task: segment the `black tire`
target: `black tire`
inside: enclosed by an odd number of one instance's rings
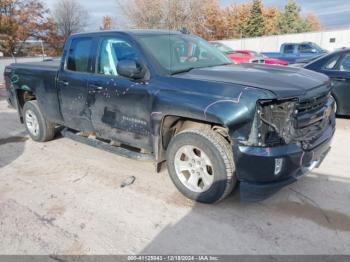
[[[49,141],[53,139],[55,135],[55,124],[50,122],[46,120],[39,107],[37,103],[37,101],[33,100],[34,101],[30,101],[26,102],[23,108],[23,118],[26,129],[30,136],[34,141],[40,142],[44,142]],[[27,112],[34,115],[38,121],[38,125],[37,134],[34,134],[34,133],[30,131],[29,124],[26,118]]]
[[[167,150],[167,163],[168,171],[173,182],[180,192],[189,199],[208,204],[217,202],[224,199],[231,193],[235,186],[237,181],[235,174],[235,169],[231,145],[226,140],[226,139],[216,132],[208,128],[202,128],[200,129],[188,129],[181,132],[172,138]],[[177,174],[175,164],[175,158],[177,153],[182,147],[188,145],[200,148],[208,157],[212,164],[212,168],[213,182],[207,190],[203,192],[196,192],[191,190],[183,184]]]

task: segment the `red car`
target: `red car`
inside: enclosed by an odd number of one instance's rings
[[[256,59],[258,63],[259,62],[261,61],[266,64],[283,65],[287,65],[289,64],[287,61],[273,58],[270,58],[264,55],[254,51],[248,50],[238,50],[233,52],[236,54],[232,54],[234,60],[236,56],[239,61],[240,58],[241,60],[242,54],[247,61],[243,61],[246,62],[255,62]]]
[[[257,63],[271,64],[278,65],[288,65],[288,62],[283,60],[271,58],[251,50],[234,50],[227,46],[221,43],[217,42],[212,42],[212,44],[216,47],[235,63],[237,64],[244,63],[252,63],[250,62]]]

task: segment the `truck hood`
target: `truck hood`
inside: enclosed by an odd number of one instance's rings
[[[177,75],[175,77],[190,79],[220,82],[229,83],[247,86],[271,91],[279,98],[293,97],[305,95],[309,91],[317,87],[324,86],[325,91],[328,87],[329,78],[325,75],[301,68],[295,68],[283,66],[278,66],[259,64],[242,64],[240,65],[229,65],[194,69],[188,72]]]

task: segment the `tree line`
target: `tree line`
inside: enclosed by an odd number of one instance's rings
[[[184,28],[192,33],[199,35],[208,40],[216,40],[234,38],[259,37],[259,36],[318,31],[321,29],[321,24],[318,18],[314,14],[310,14],[305,17],[301,16],[301,9],[298,5],[295,0],[289,0],[283,10],[279,10],[278,8],[265,6],[262,0],[253,0],[247,3],[239,4],[233,4],[225,8],[221,7],[219,0],[131,0],[127,1],[121,0],[117,0],[118,5],[122,12],[130,22],[130,26],[136,28],[158,28],[176,30],[180,30]]]
[[[295,0],[289,0],[284,9],[280,11],[277,7],[266,7],[262,0],[253,0],[247,3],[235,4],[221,8],[219,0],[116,0],[116,10],[125,16],[128,28],[140,28],[182,30],[196,34],[208,40],[214,40],[234,38],[257,37],[265,35],[269,35],[318,31],[322,28],[319,19],[311,13],[304,18],[301,14],[301,10]],[[85,8],[75,0],[58,0],[53,10],[49,10],[41,0],[0,0],[0,51],[6,55],[21,54],[25,43],[30,39],[42,40],[49,50],[48,55],[54,56],[60,54],[64,42],[70,34],[82,31],[86,28],[89,14]],[[100,29],[104,30],[118,27],[110,16],[105,16],[102,20]]]
[[[52,12],[47,8],[41,0],[0,0],[0,50],[6,56],[21,55],[26,42],[29,40],[40,40],[44,42],[48,49],[47,54],[53,56],[60,54],[65,40],[71,34],[84,30],[87,24],[88,11],[75,0],[58,0]]]

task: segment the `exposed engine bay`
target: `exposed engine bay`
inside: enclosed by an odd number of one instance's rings
[[[248,144],[257,146],[270,147],[287,144],[296,143],[301,143],[304,149],[310,148],[315,140],[320,137],[322,133],[329,123],[331,114],[333,113],[334,102],[329,93],[328,93],[318,97],[300,100],[296,99],[260,101],[257,104],[257,110],[250,136],[249,137]]]

